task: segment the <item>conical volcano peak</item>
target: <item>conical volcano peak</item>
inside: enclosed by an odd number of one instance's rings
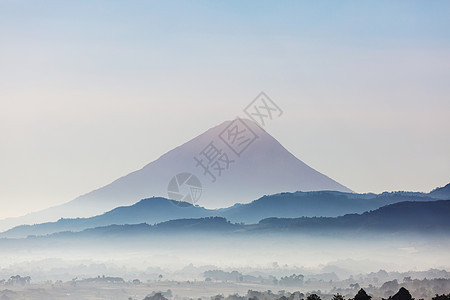
[[[54,220],[63,217],[78,217],[99,214],[119,206],[134,204],[142,199],[156,196],[181,199],[188,199],[194,204],[209,208],[219,208],[228,207],[238,203],[248,203],[264,195],[285,192],[327,190],[351,192],[351,190],[308,166],[288,151],[274,138],[256,123],[248,119],[235,118],[225,121],[183,144],[166,153],[141,169],[124,176],[105,186],[77,198],[63,205],[46,210],[45,217],[39,219]],[[177,178],[184,178],[192,175],[190,182],[197,183],[185,186],[182,182],[177,182]]]
[[[197,204],[209,208],[227,207],[237,203],[247,203],[265,194],[284,192],[324,190],[331,190],[351,192],[349,189],[308,166],[285,149],[282,145],[255,122],[249,119],[236,118],[223,122],[200,135],[168,152],[155,161],[150,163],[140,170],[127,175],[100,189],[92,192],[75,200],[76,202],[99,203],[112,207],[134,203],[140,199],[155,196],[168,196],[168,183],[178,174],[187,173],[194,175],[201,182],[202,194]]]

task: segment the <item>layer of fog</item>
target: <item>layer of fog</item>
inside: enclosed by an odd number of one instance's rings
[[[385,236],[380,234],[370,235],[364,234],[352,236],[311,236],[290,234],[280,235],[217,235],[191,233],[193,234],[163,236],[159,235],[147,236],[91,238],[75,239],[71,237],[55,239],[0,240],[0,279],[17,274],[30,275],[34,281],[59,280],[70,280],[75,277],[84,278],[105,274],[111,276],[119,276],[128,279],[139,278],[143,280],[154,280],[160,275],[169,280],[205,280],[202,276],[203,271],[218,269],[236,270],[249,274],[281,276],[296,274],[307,275],[325,273],[335,273],[341,280],[360,273],[376,272],[381,269],[391,271],[427,270],[431,268],[450,270],[450,239],[444,236],[425,237],[411,236]]]

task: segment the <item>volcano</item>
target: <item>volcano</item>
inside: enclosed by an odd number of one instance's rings
[[[218,208],[229,207],[238,203],[248,203],[264,195],[284,192],[328,190],[346,192],[352,192],[348,188],[310,167],[285,149],[279,142],[253,121],[239,118],[231,121],[226,121],[166,153],[156,160],[146,165],[141,169],[126,175],[105,186],[81,196],[65,204],[19,218],[18,224],[51,221],[64,217],[86,217],[96,215],[120,206],[133,204],[144,198],[159,196],[193,203],[206,208]]]

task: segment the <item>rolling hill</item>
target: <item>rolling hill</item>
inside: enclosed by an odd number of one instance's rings
[[[397,192],[393,193],[373,194],[359,194],[328,191],[319,191],[315,192],[306,192],[284,193],[266,196],[247,204],[239,204],[223,209],[208,209],[187,203],[156,197],[142,200],[134,205],[119,207],[100,215],[88,218],[62,219],[56,222],[50,222],[33,225],[21,225],[0,234],[0,237],[21,238],[31,235],[43,235],[66,231],[80,231],[90,228],[112,225],[135,224],[145,223],[153,224],[177,219],[211,217],[216,216],[226,218],[232,222],[245,223],[256,223],[263,219],[272,217],[283,218],[314,217],[335,217],[353,213],[363,213],[390,204],[407,201],[434,201],[435,199],[425,195]]]

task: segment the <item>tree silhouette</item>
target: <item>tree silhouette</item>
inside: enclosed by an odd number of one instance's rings
[[[163,296],[162,293],[159,292],[157,293],[152,296],[147,296],[143,299],[146,300],[169,300]]]
[[[353,300],[369,300],[373,297],[370,296],[361,288],[355,296]]]
[[[450,300],[450,292],[448,295],[442,294],[443,295],[439,295],[435,294],[437,295],[431,299],[434,300]]]
[[[30,284],[31,278],[30,276],[22,277],[19,275],[14,275],[16,276],[12,276],[8,279],[7,284],[10,285],[20,284],[21,285]]]
[[[406,288],[402,287],[401,287],[397,293],[395,295],[391,296],[387,299],[382,298],[382,300],[414,300],[409,292]],[[443,300],[445,299],[440,299]]]
[[[338,293],[334,295],[333,296],[332,300],[345,300],[343,296],[344,295],[342,295]]]
[[[414,300],[408,290],[403,287],[401,287],[397,293],[393,296],[388,299],[397,300]]]
[[[309,294],[311,295],[307,296],[307,300],[321,300],[321,299],[318,295],[313,293],[314,294]]]

